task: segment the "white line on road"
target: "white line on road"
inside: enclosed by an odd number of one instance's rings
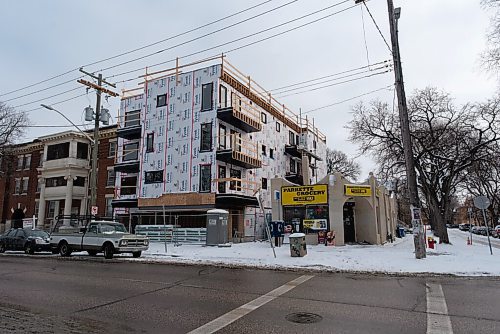
[[[453,334],[453,332],[450,318],[448,315],[448,311],[446,302],[442,288],[441,284],[435,283],[427,283],[426,286],[427,310],[427,334]]]
[[[207,334],[214,333],[253,311],[266,304],[303,283],[315,276],[312,275],[303,275],[253,300],[248,303],[241,306],[194,330],[187,334]]]

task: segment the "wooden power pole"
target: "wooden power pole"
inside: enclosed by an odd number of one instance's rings
[[[90,184],[91,191],[91,195],[90,204],[91,208],[97,208],[97,173],[98,153],[99,131],[99,126],[101,110],[101,96],[102,92],[103,92],[114,97],[118,96],[118,94],[101,86],[104,83],[115,88],[117,87],[114,84],[107,82],[102,78],[102,74],[95,75],[91,73],[87,72],[80,68],[80,72],[81,72],[97,80],[97,85],[91,82],[82,79],[78,80],[79,83],[87,86],[96,90],[97,97],[96,102],[94,129],[92,148]]]
[[[396,92],[398,99],[398,104],[400,123],[407,175],[407,184],[409,191],[412,222],[414,238],[415,252],[415,258],[421,259],[426,257],[425,233],[421,221],[421,212],[417,186],[416,174],[414,162],[408,115],[400,54],[398,37],[397,20],[399,19],[400,9],[394,10],[393,0],[387,0],[388,6],[389,19],[393,59],[394,67]]]

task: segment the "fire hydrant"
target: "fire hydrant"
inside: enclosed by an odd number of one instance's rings
[[[428,246],[430,249],[434,249],[435,248],[434,246],[436,242],[434,238],[430,237],[428,237]]]

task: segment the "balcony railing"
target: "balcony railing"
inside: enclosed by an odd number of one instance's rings
[[[253,132],[261,131],[262,127],[260,112],[255,105],[249,103],[247,99],[243,98],[236,93],[232,93],[229,106],[223,103],[219,105],[217,114],[218,118],[248,133]]]
[[[217,153],[217,159],[221,161],[249,169],[262,167],[262,162],[259,157],[259,147],[258,143],[243,139],[240,134],[236,133],[218,137],[218,141],[219,143]]]
[[[133,111],[127,111],[122,115],[118,115],[118,123],[117,136],[123,138],[131,140],[132,139],[136,139],[140,138],[142,129],[141,124],[141,118],[140,120],[141,115],[140,110],[135,110]]]
[[[258,189],[259,185],[257,182],[239,178],[230,177],[226,178],[221,178],[215,179],[211,182],[217,183],[218,194],[235,193],[250,196],[254,196],[257,189]]]

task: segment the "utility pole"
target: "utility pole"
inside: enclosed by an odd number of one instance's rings
[[[110,95],[116,97],[118,94],[103,87],[102,86],[103,83],[115,88],[115,85],[104,80],[101,73],[97,76],[91,73],[87,72],[80,68],[80,72],[81,72],[97,80],[97,85],[91,82],[81,79],[77,81],[79,83],[95,89],[97,94],[95,115],[94,122],[94,130],[92,146],[91,169],[90,182],[91,194],[90,203],[92,216],[97,214],[97,172],[98,154],[99,132],[99,123],[101,120],[101,97],[102,91]]]
[[[410,132],[409,121],[404,85],[399,46],[397,24],[400,14],[400,8],[394,9],[393,0],[387,0],[392,47],[392,51],[394,67],[396,91],[398,99],[398,104],[400,123],[407,175],[407,179],[409,192],[413,232],[414,236],[415,256],[418,260],[426,257],[425,238],[423,226],[421,222],[421,214],[420,203],[418,193],[416,176]]]

